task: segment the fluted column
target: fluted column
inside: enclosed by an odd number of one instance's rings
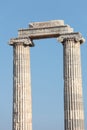
[[[10,43],[12,46],[13,44],[13,130],[32,130],[32,109],[31,92],[31,85],[30,68],[30,56],[29,43],[28,43],[29,41],[25,39],[12,39]]]
[[[80,51],[80,45],[83,41],[83,39],[79,33],[73,33],[71,34],[66,34],[59,37],[59,41],[63,43],[63,47],[64,61],[64,114],[65,126],[65,130],[84,130],[84,114],[83,105],[82,88],[82,79],[81,68]]]

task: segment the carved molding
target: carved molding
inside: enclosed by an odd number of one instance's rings
[[[15,45],[24,44],[22,45],[33,47],[34,45],[33,41],[29,38],[13,38],[11,39],[10,40],[9,45],[15,46],[13,45],[17,44]]]
[[[69,33],[73,32],[73,28],[72,28],[68,25],[63,25],[51,27],[49,24],[49,27],[42,27],[44,26],[40,27],[42,26],[38,27],[36,25],[37,28],[34,27],[25,29],[20,29],[18,32],[18,37],[29,37],[29,38],[34,40],[37,39],[49,38],[53,38],[57,37],[62,34]]]
[[[61,43],[63,43],[67,40],[74,40],[76,42],[84,43],[85,41],[86,40],[82,37],[81,33],[77,32],[78,33],[72,33],[60,34],[62,35],[58,37],[57,40]]]

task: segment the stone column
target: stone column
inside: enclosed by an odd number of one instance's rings
[[[80,51],[80,45],[84,40],[81,35],[80,33],[73,33],[71,34],[66,34],[59,37],[59,41],[63,44],[64,63],[64,114],[65,130],[84,130],[84,114],[83,105],[82,88],[82,79],[81,68]]]
[[[22,39],[18,38],[16,39],[11,39],[10,44],[11,45],[13,46],[13,58],[14,56],[13,61],[13,130],[32,130],[32,110],[31,93],[31,85],[30,68],[30,51],[29,49],[30,41],[26,39]]]

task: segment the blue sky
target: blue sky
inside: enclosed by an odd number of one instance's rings
[[[17,30],[21,28],[27,28],[30,22],[35,22],[53,20],[64,20],[65,24],[69,24],[72,28],[73,27],[75,32],[81,32],[85,39],[86,39],[87,35],[87,1],[85,0],[60,0],[62,1],[56,0],[42,0],[44,1],[38,0],[14,0],[16,1],[11,0],[5,1],[7,0],[1,0],[0,3],[0,62],[0,116],[0,130],[11,130],[12,128],[12,101],[13,77],[13,52],[12,48],[8,44],[9,39],[13,37],[17,37]],[[47,129],[54,130],[63,130],[64,128],[64,124],[63,99],[63,49],[62,44],[58,43],[56,39],[47,39],[43,40],[34,41],[35,45],[35,47],[31,49],[31,69],[32,87],[32,91],[33,119],[33,130],[49,130]],[[87,129],[87,42],[81,45],[82,70],[83,84],[83,94],[84,101],[85,123],[85,129]]]

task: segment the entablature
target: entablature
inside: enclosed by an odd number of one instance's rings
[[[69,25],[63,25],[61,26],[48,27],[32,28],[24,29],[20,29],[18,32],[18,37],[29,37],[33,40],[37,39],[50,38],[54,38],[59,36],[64,33],[73,32],[73,31],[72,27],[71,29]]]

